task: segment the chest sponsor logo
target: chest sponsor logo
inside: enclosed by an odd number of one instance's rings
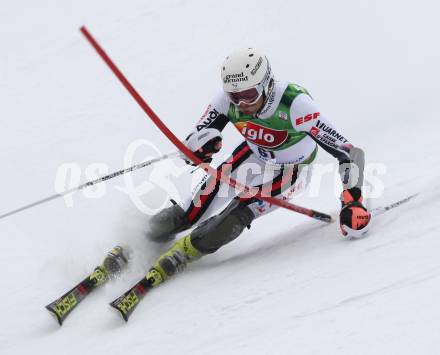
[[[265,148],[273,148],[277,147],[281,145],[287,140],[288,136],[287,130],[277,130],[269,128],[250,122],[240,122],[235,124],[236,127],[243,136],[252,143]]]
[[[305,116],[296,118],[295,122],[297,126],[302,124],[318,118],[320,116],[320,112],[314,112],[316,113],[309,114]]]
[[[317,137],[317,133],[316,135],[312,133],[313,128],[319,128],[317,129],[323,133],[325,133],[324,138],[330,141],[336,142],[336,140],[337,140],[343,143],[348,143],[348,141],[345,137],[340,134],[335,130],[324,123],[321,123],[319,119],[316,124],[312,129],[310,132]]]
[[[210,124],[219,116],[219,112],[215,109],[211,109],[211,105],[210,107],[209,105],[207,109],[198,123],[196,127],[197,131],[199,131],[203,129],[209,127]]]

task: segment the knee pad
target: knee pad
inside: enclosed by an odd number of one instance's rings
[[[221,247],[235,239],[241,234],[245,227],[250,226],[251,222],[256,217],[249,207],[245,203],[241,202],[237,199],[234,199],[220,214],[212,217],[200,224],[191,234],[191,241],[193,246],[202,253],[205,254],[213,253]]]
[[[150,218],[149,223],[149,227],[147,233],[147,237],[152,241],[164,243],[174,239],[175,234],[186,229],[190,227],[190,224],[187,219],[184,210],[178,205],[176,204],[168,208],[165,208],[155,215]]]

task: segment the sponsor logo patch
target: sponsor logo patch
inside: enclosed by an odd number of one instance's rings
[[[320,129],[316,127],[312,127],[310,130],[311,135],[315,136],[315,137],[319,134],[320,130]]]
[[[295,122],[297,126],[302,124],[318,118],[320,116],[320,112],[314,112],[316,113],[309,114],[305,116],[296,118]]]
[[[277,130],[265,127],[248,121],[249,122],[239,122],[235,124],[236,127],[243,136],[252,143],[265,148],[273,148],[277,147],[281,145],[287,140],[288,136],[287,130]]]
[[[320,122],[320,120],[319,119],[315,126],[324,133],[326,133],[327,134],[323,136],[328,140],[332,139],[330,137],[330,136],[337,140],[338,140],[343,143],[348,143],[348,140],[340,134],[335,130],[333,128],[329,127],[324,123]]]
[[[275,90],[272,90],[272,91],[263,110],[259,113],[259,117],[260,117],[265,114],[271,109],[273,104],[274,104],[275,98]]]
[[[224,79],[224,83],[235,83],[244,81],[248,81],[248,76],[246,75],[245,77],[244,72],[242,72],[238,74],[234,74],[226,75],[226,77]]]
[[[263,214],[266,210],[266,203],[264,201],[258,200],[257,199],[257,204],[256,208],[260,214]]]
[[[211,105],[209,105],[207,109],[197,124],[196,128],[198,132],[204,128],[210,127],[208,126],[219,116],[219,112],[215,109],[211,109]]]
[[[257,62],[255,67],[251,70],[251,74],[254,76],[258,70],[261,66],[261,65],[263,62],[263,58],[260,56],[258,61]]]
[[[280,111],[279,114],[280,119],[287,121],[288,117],[287,113],[282,111]]]

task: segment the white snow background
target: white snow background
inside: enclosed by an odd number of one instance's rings
[[[0,221],[0,316],[0,354],[440,354],[440,244],[438,210],[440,206],[440,147],[436,135],[440,125],[437,111],[440,67],[438,2],[426,0],[244,1],[151,1],[19,0],[2,2],[0,9],[0,159],[1,165],[0,214],[54,193],[57,168],[64,163],[77,163],[83,170],[92,163],[106,163],[111,171],[122,169],[128,145],[138,139],[147,139],[165,153],[174,147],[157,130],[77,30],[85,23],[136,88],[169,127],[183,139],[222,85],[219,77],[221,60],[232,50],[250,45],[262,49],[269,57],[276,77],[303,85],[311,92],[321,108],[350,141],[364,149],[368,163],[383,163],[386,167],[384,195],[371,201],[373,208],[419,191],[418,198],[376,219],[368,238],[349,242],[340,236],[337,223],[326,225],[282,209],[260,220],[234,242],[189,267],[186,272],[147,295],[126,325],[107,304],[140,279],[161,250],[142,237],[148,218],[140,213],[127,196],[115,187],[125,186],[123,177],[109,181],[103,198],[91,199],[76,193],[72,209],[59,199]],[[71,314],[61,329],[43,307],[83,279],[117,242],[133,247],[131,266],[121,278],[96,291]],[[301,197],[293,202],[334,214],[339,206],[333,187],[333,175],[325,175],[319,197]],[[225,131],[225,147],[217,162],[241,139],[231,127]],[[154,206],[166,197],[162,185],[142,197]],[[138,184],[146,181],[153,168],[132,174]],[[165,176],[172,173],[173,164],[163,163],[155,168]],[[318,162],[337,162],[321,150]],[[189,184],[179,179],[179,188],[185,190]]]

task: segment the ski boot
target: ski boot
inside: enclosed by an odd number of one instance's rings
[[[101,265],[110,275],[118,275],[126,265],[128,262],[128,256],[126,251],[120,246],[116,246],[108,253]]]
[[[93,272],[90,276],[90,279],[93,280],[96,286],[99,286],[106,282],[108,279],[112,279],[117,277],[121,272],[128,262],[128,259],[126,253],[121,246],[116,246],[110,251],[104,259],[101,265],[97,266]]]
[[[184,270],[188,262],[191,262],[200,258],[202,255],[192,244],[190,235],[182,238],[175,242],[170,249],[159,257],[148,273],[146,277],[150,282],[151,286],[154,287],[165,281],[176,273]]]

